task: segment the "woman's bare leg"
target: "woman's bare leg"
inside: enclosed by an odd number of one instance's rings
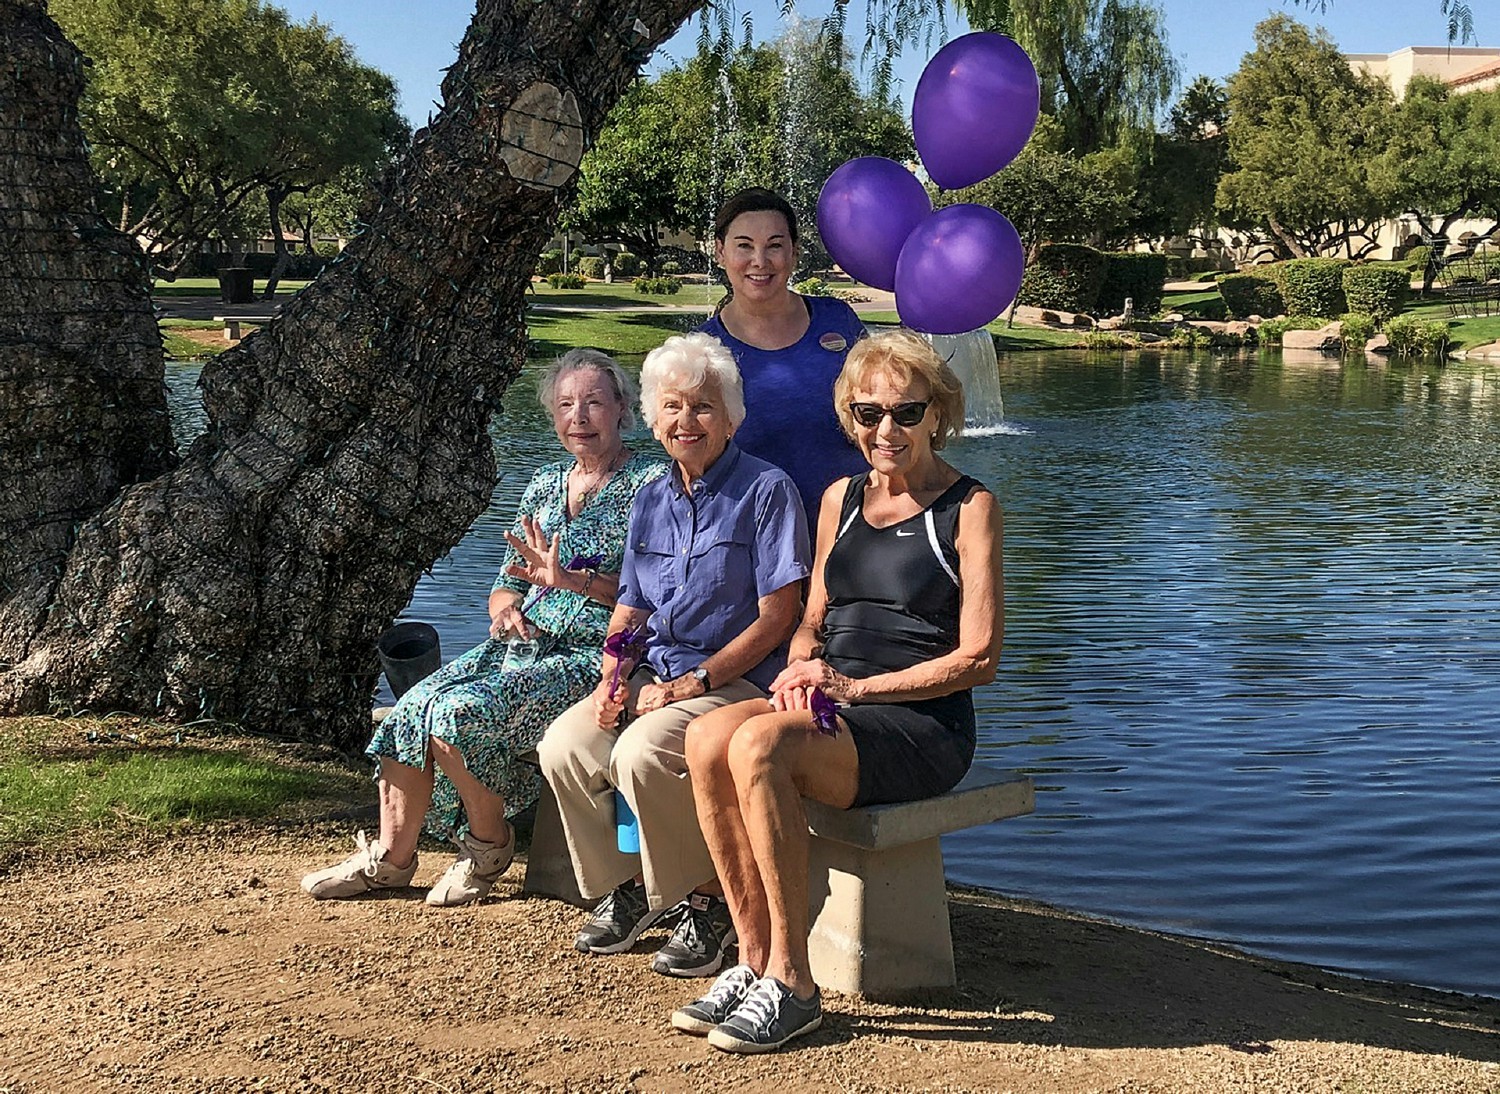
[[[728,746],[735,732],[748,718],[770,711],[770,704],[760,699],[727,706],[695,719],[687,728],[686,759],[691,774],[698,820],[736,929],[739,960],[762,975],[770,949],[770,923],[763,884],[740,812],[739,797],[728,764]]]
[[[383,756],[380,761],[379,787],[380,809],[380,829],[379,842],[386,851],[386,860],[394,866],[403,867],[409,864],[416,849],[423,821],[432,799],[434,773],[430,762],[425,769],[413,767]]]
[[[769,922],[770,944],[762,974],[782,981],[800,998],[810,997],[816,989],[808,960],[808,828],[802,801],[804,795],[844,808],[853,802],[858,786],[858,756],[847,729],[834,738],[815,732],[807,711],[763,713],[746,721],[730,739],[727,756],[729,771],[738,795],[739,812],[759,876]]]
[[[505,801],[503,796],[492,791],[468,769],[462,753],[458,748],[434,737],[431,742],[432,756],[437,765],[453,784],[463,803],[469,830],[476,839],[505,846],[510,838],[510,830],[505,818]]]

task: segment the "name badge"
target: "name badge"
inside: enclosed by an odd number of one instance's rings
[[[819,339],[820,346],[829,352],[842,352],[848,348],[848,342],[844,337],[836,332],[828,332],[821,335]]]

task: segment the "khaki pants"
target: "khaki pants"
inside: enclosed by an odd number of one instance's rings
[[[694,888],[714,878],[714,868],[699,828],[684,751],[686,728],[694,718],[731,703],[766,697],[759,687],[738,678],[709,693],[635,718],[621,731],[600,729],[595,719],[592,696],[575,704],[554,720],[537,747],[540,766],[556,797],[565,838],[582,897],[595,901],[641,872],[652,909],[674,906]],[[638,819],[641,848],[640,856],[618,852],[614,792],[618,787]],[[652,678],[643,673],[633,678],[631,696]]]

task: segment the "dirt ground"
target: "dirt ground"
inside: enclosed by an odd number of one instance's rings
[[[570,947],[582,913],[563,904],[520,896],[520,861],[485,903],[460,909],[429,909],[416,888],[346,902],[315,903],[297,888],[300,874],[346,854],[349,824],[324,821],[239,827],[75,857],[36,854],[9,860],[0,891],[0,1093],[145,1089],[157,1091],[604,1091],[775,1090],[788,1094],[884,1091],[1500,1091],[1500,1001],[1365,983],[971,892],[953,894],[952,921],[961,981],[956,989],[896,1004],[828,994],[823,1029],[771,1058],[734,1058],[669,1028],[667,1015],[703,985],[658,977],[647,966],[661,935],[648,935],[634,954],[588,958]],[[429,852],[416,881],[432,882],[449,859]]]

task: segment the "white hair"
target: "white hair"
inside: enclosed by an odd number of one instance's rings
[[[641,402],[642,416],[648,428],[654,428],[658,413],[659,393],[663,388],[684,392],[696,391],[712,381],[716,383],[725,405],[731,427],[737,429],[746,416],[741,375],[732,354],[718,339],[699,331],[669,338],[646,356],[641,372]]]

